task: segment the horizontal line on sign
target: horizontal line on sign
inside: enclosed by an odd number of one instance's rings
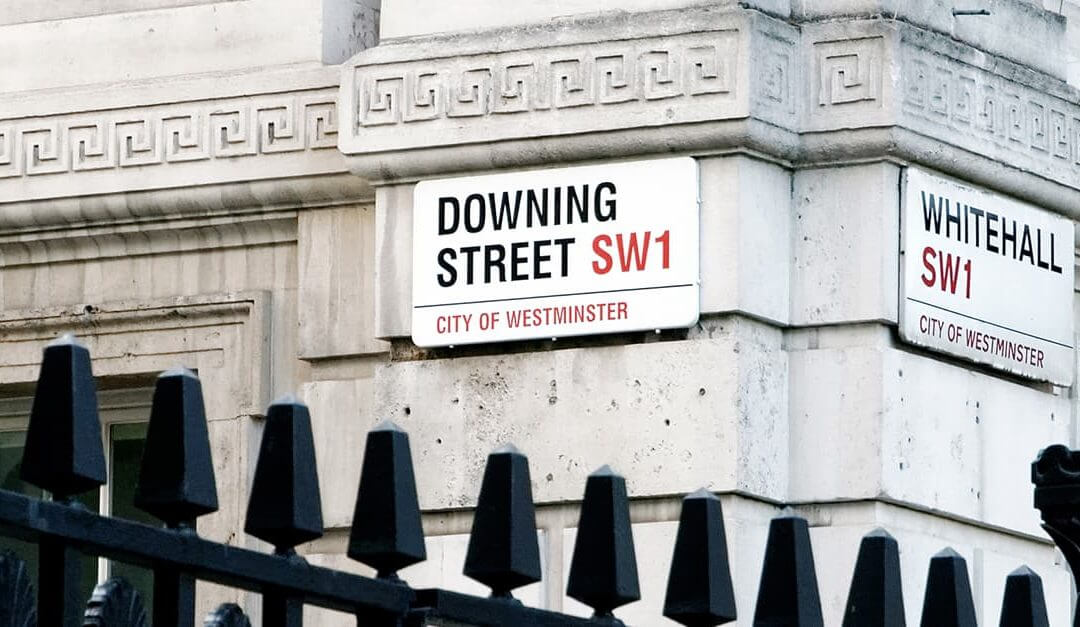
[[[1074,349],[1072,346],[1015,329],[1001,325],[973,316],[917,299],[911,297],[907,297],[908,300],[963,317],[1005,330],[1069,349]]]
[[[414,305],[414,309],[461,305],[482,304],[488,303],[538,299],[547,298],[553,298],[626,292],[654,290],[688,287],[692,287],[696,284],[690,283],[657,286],[604,290],[557,294],[493,299],[442,303],[423,305]]]

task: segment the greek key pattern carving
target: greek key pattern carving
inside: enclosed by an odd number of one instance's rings
[[[0,120],[0,178],[4,178],[173,164],[193,161],[242,158],[268,154],[336,148],[338,130],[336,89],[314,92],[121,109],[12,120]]]
[[[934,136],[948,136],[950,141],[970,150],[1002,157],[1011,163],[1032,167],[1058,178],[1065,177],[1072,184],[1080,164],[1080,106],[1048,93],[916,47],[905,47],[902,68],[904,125]]]
[[[816,68],[816,83],[813,103],[815,112],[833,115],[841,109],[864,109],[868,107],[880,108],[882,99],[882,76],[884,61],[884,37],[871,37],[853,40],[818,42],[814,44],[814,60]]]
[[[622,105],[669,101],[734,100],[738,62],[738,32],[733,30],[706,33],[464,57],[356,67],[354,75],[356,104],[354,129],[462,118],[509,118],[524,112],[594,111],[599,107],[612,107],[613,116]]]
[[[762,34],[750,62],[755,65],[752,75],[752,82],[755,86],[756,113],[765,115],[772,114],[773,121],[783,126],[792,124],[792,118],[796,112],[793,94],[795,82],[794,67],[795,43],[770,34]]]

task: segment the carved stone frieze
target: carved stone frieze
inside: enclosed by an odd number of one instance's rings
[[[415,146],[434,139],[440,143],[471,143],[529,136],[542,126],[557,134],[690,122],[719,117],[737,117],[746,115],[745,80],[739,30],[734,29],[706,32],[430,60],[358,65],[352,69],[350,87],[354,105],[347,112],[351,119],[350,136],[342,141],[367,152]]]
[[[901,50],[900,76],[902,93],[902,118],[904,126],[925,135],[939,138],[962,149],[1010,164],[1073,187],[1080,187],[1080,102],[1073,91],[1069,100],[1049,89],[1042,89],[949,57],[918,45],[902,45]]]
[[[186,162],[334,148],[337,134],[336,89],[327,89],[308,93],[271,95],[89,112],[39,118],[0,120],[0,179],[8,178],[182,163]]]
[[[370,199],[372,191],[366,183],[348,174],[345,158],[336,149],[340,118],[337,104],[339,73],[333,68],[305,67],[255,70],[226,75],[198,75],[119,85],[89,86],[62,92],[41,91],[0,95],[0,234],[66,225],[173,219],[184,216],[207,216],[241,210],[277,211]]]
[[[768,31],[755,31],[753,35],[752,53],[749,62],[751,66],[750,81],[753,99],[751,109],[755,115],[781,126],[789,126],[797,112],[795,94],[799,64],[797,58],[796,41],[778,32]]]
[[[813,80],[810,86],[813,93],[807,103],[810,111],[809,128],[815,130],[826,127],[844,124],[854,116],[858,116],[863,120],[884,111],[884,100],[887,96],[884,75],[886,71],[885,39],[882,35],[833,41],[815,41],[812,46]]]
[[[612,158],[677,151],[693,155],[743,149],[798,166],[868,158],[891,158],[919,162],[1032,198],[1048,206],[1065,207],[1080,197],[1080,94],[1055,77],[992,56],[915,25],[883,19],[855,19],[805,23],[798,28],[747,8],[718,11],[660,12],[630,24],[615,18],[599,18],[520,33],[520,43],[497,32],[394,42],[362,53],[345,65],[342,76],[340,149],[349,157],[352,171],[377,181],[400,181],[437,174],[563,161]]]

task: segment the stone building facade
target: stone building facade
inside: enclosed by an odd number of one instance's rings
[[[630,624],[669,625],[659,615],[681,495],[703,486],[722,495],[742,626],[751,622],[768,520],[787,507],[810,520],[826,624],[839,624],[860,536],[880,525],[899,540],[908,616],[918,616],[928,557],[948,544],[967,557],[981,622],[996,625],[1005,574],[1025,562],[1042,575],[1054,624],[1064,624],[1072,606],[1071,578],[1032,509],[1028,466],[1040,448],[1055,441],[1078,445],[1075,388],[1034,381],[907,344],[898,337],[902,174],[912,166],[1032,204],[1074,221],[1080,211],[1080,5],[1056,0],[743,0],[468,0],[87,0],[77,3],[17,0],[0,5],[0,430],[17,434],[44,342],[72,330],[87,343],[117,423],[138,422],[155,374],[180,362],[197,369],[204,385],[222,509],[200,522],[200,534],[247,547],[259,544],[243,533],[243,514],[265,408],[275,396],[296,391],[312,410],[327,534],[302,548],[310,561],[364,572],[344,556],[366,429],[389,417],[410,431],[430,559],[401,573],[410,583],[484,592],[459,574],[486,452],[511,441],[530,456],[545,580],[521,592],[524,603],[584,613],[563,591],[584,478],[608,462],[628,480],[644,600],[617,612]],[[420,180],[673,156],[693,156],[700,176],[700,320],[693,328],[424,349],[411,342],[413,190]],[[205,608],[236,593],[207,587],[201,597]],[[990,15],[956,15],[954,9],[982,9]]]

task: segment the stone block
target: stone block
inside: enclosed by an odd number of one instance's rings
[[[929,356],[892,348],[885,333],[878,334],[878,341],[844,346],[844,331],[837,329],[816,347],[791,351],[791,499],[798,502],[839,499],[884,498],[1042,538],[1036,511],[1031,506],[1030,465],[1040,449],[1054,442],[1068,442],[1074,426],[1067,397],[1004,377],[961,367]],[[827,463],[822,456],[825,450],[830,452]]]
[[[378,187],[376,192],[375,237],[375,336],[381,338],[409,336],[411,332],[412,290],[412,254],[413,184]]]
[[[1057,392],[904,352],[891,350],[883,353],[884,394],[883,398],[882,479],[884,492],[888,497],[1043,538],[1037,511],[1030,507],[1033,487],[1030,482],[1030,465],[1040,449],[1054,443],[1069,443],[1075,427],[1069,398]]]
[[[782,498],[788,487],[784,460],[787,448],[786,361],[777,330],[744,319],[733,318],[724,322],[709,321],[701,337],[692,340],[423,361],[393,362],[376,367],[374,408],[379,417],[391,417],[410,432],[422,508],[431,509],[474,505],[487,452],[507,442],[514,442],[530,457],[534,496],[539,501],[579,500],[587,474],[606,462],[626,476],[631,495],[679,493],[705,486],[718,490],[737,489],[772,498]]]
[[[302,212],[299,217],[298,248],[299,277],[299,341],[301,358],[312,359],[386,351],[387,345],[374,338],[374,310],[375,210],[369,206],[348,206]]]
[[[324,528],[346,528],[351,525],[360,477],[367,432],[380,420],[372,410],[373,384],[370,377],[352,380],[311,381],[302,385],[300,395],[310,410],[320,482]]]
[[[799,170],[794,173],[793,262],[791,273],[791,323],[795,325],[815,325],[878,320],[895,323],[898,318],[897,301],[899,269],[899,190],[900,168],[887,162],[843,167]]]
[[[76,86],[93,83],[129,81],[202,72],[207,73],[280,65],[323,62],[336,64],[373,42],[372,3],[347,0],[255,0],[244,2],[213,0],[88,0],[78,3],[13,2],[0,7],[0,56],[11,61],[0,68],[0,82],[7,92]],[[333,28],[335,20],[352,23],[350,29]],[[113,62],[101,63],[101,55],[106,53]],[[285,16],[289,19],[267,19],[267,16]],[[85,54],[90,49],[100,54]]]
[[[622,0],[618,2],[597,2],[589,0],[560,0],[553,2],[530,0],[517,4],[510,10],[497,0],[484,0],[450,10],[447,5],[431,0],[397,0],[383,3],[381,30],[382,37],[401,37],[457,31],[469,31],[481,28],[497,28],[554,22],[569,16],[593,17],[604,13],[620,16],[627,13],[715,4],[732,6],[741,5],[764,9],[774,14],[785,14],[789,12],[788,0],[757,0],[737,3],[731,0],[720,2],[713,0]]]
[[[914,24],[932,31],[947,33],[957,40],[980,48],[1060,78],[1064,77],[1065,55],[1061,54],[1067,42],[1066,21],[1057,12],[1058,2],[1052,4],[1053,10],[1043,10],[1041,2],[1026,0],[999,0],[993,3],[990,15],[955,16],[951,9],[982,8],[986,5],[968,7],[940,0],[791,0],[791,15],[797,19],[811,21],[843,21],[837,18],[864,19],[879,16]]]
[[[742,156],[699,159],[701,187],[701,313],[737,311],[785,324],[789,315],[789,297],[791,205],[791,173],[777,165]]]

